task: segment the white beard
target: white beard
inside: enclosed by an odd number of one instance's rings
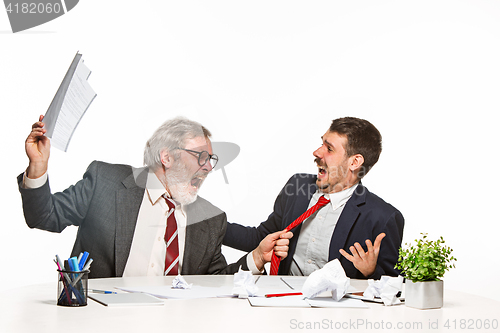
[[[188,205],[194,202],[197,198],[197,192],[193,193],[191,193],[191,185],[188,183],[181,183],[177,184],[169,185],[169,189],[173,199],[178,202],[182,205]]]
[[[186,174],[186,171],[181,163],[177,162],[168,172],[166,172],[164,177],[165,183],[173,199],[178,202],[182,205],[188,205],[194,202],[197,198],[198,187],[196,188],[191,185],[192,178]]]

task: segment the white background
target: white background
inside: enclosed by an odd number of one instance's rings
[[[68,153],[52,150],[49,169],[52,191],[60,191],[79,180],[92,159],[141,166],[143,144],[162,122],[180,114],[206,125],[214,133],[214,140],[238,143],[242,153],[225,168],[230,183],[226,185],[221,171],[214,172],[205,183],[200,194],[227,212],[230,221],[255,226],[270,214],[275,197],[288,178],[296,172],[316,172],[312,154],[333,118],[352,115],[370,120],[383,134],[383,150],[380,160],[363,182],[371,190],[399,209],[406,219],[404,242],[410,242],[426,231],[433,240],[442,235],[458,259],[455,269],[445,275],[445,287],[500,299],[497,234],[499,221],[497,210],[498,125],[495,113],[500,107],[500,1],[250,1],[108,1],[84,0],[62,17],[28,31],[12,34],[6,12],[0,9],[0,109],[2,113],[0,250],[1,290],[56,279],[53,255],[69,256],[77,228],[66,229],[61,235],[27,228],[25,223],[15,177],[28,166],[23,143],[38,115],[45,113],[76,51],[80,51],[92,72],[89,81],[98,94],[72,139]],[[224,248],[228,261],[236,260],[240,253]]]

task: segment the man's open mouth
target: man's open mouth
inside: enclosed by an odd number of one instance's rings
[[[196,177],[191,180],[191,186],[194,188],[199,188],[204,180],[206,178],[204,177]]]
[[[327,172],[325,167],[318,165],[318,176],[321,177],[325,175],[326,175]]]

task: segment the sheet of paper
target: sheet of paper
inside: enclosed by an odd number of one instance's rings
[[[91,72],[89,68],[85,65],[80,54],[78,54],[73,61],[77,63],[75,69],[73,62],[68,71],[44,117],[45,128],[47,129],[46,137],[51,138],[51,146],[66,152],[70,141],[77,126],[96,95],[94,91],[87,80]]]
[[[249,297],[248,299],[249,303],[253,306],[260,307],[303,307],[307,308],[310,307],[309,303],[305,300],[303,296],[286,296],[284,297],[273,297],[269,298],[263,297]]]
[[[280,278],[284,283],[290,287],[291,289],[299,291],[301,290],[303,285],[308,277],[306,276],[284,276]]]
[[[129,292],[144,293],[152,295],[159,298],[178,299],[192,299],[201,298],[224,297],[233,297],[232,292],[232,286],[212,287],[206,287],[193,285],[191,289],[172,289],[171,286],[149,286],[127,287],[115,287],[118,289]]]
[[[369,308],[369,306],[365,304],[362,300],[360,300],[349,298],[343,298],[338,301],[333,300],[332,298],[324,297],[317,297],[312,299],[307,300],[307,301],[311,307],[318,307],[325,308],[329,307],[336,308]]]
[[[164,305],[164,301],[152,296],[147,294],[137,293],[120,293],[118,294],[89,294],[88,297],[106,306],[133,306],[156,305]]]
[[[338,302],[329,297],[318,297],[311,299],[306,299],[302,296],[285,296],[283,297],[273,297],[269,298],[263,297],[249,297],[248,300],[252,306],[261,307],[302,307],[307,308],[311,307],[326,308],[370,308],[360,300],[343,298]]]
[[[257,295],[262,297],[267,294],[288,293],[294,291],[277,276],[273,276],[263,275],[257,280],[256,284],[258,288]]]
[[[307,278],[307,276],[284,276],[280,278],[282,279],[282,281],[292,289],[294,290],[301,291],[304,283]],[[355,280],[350,280],[350,284],[351,284],[348,289],[348,293],[361,292],[365,290],[367,284],[366,281],[363,281],[359,282]]]

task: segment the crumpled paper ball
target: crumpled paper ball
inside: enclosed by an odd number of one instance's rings
[[[335,301],[339,301],[346,293],[350,285],[350,279],[346,276],[345,272],[338,259],[329,262],[322,268],[313,272],[306,280],[302,289],[302,294],[307,298],[312,298],[325,291],[332,291],[332,297]]]
[[[367,280],[369,285],[363,294],[364,297],[372,300],[376,297],[380,297],[383,302],[385,306],[401,304],[401,302],[397,296],[398,292],[402,289],[403,278],[402,276],[394,277],[382,275],[380,280],[376,281],[372,279]]]
[[[233,295],[238,295],[239,298],[244,298],[256,296],[258,289],[257,284],[256,286],[254,277],[250,271],[245,271],[240,268],[238,272],[234,274],[234,282],[232,291]]]
[[[191,289],[192,285],[193,284],[188,284],[185,280],[181,275],[177,275],[172,282],[172,288],[175,289]]]

